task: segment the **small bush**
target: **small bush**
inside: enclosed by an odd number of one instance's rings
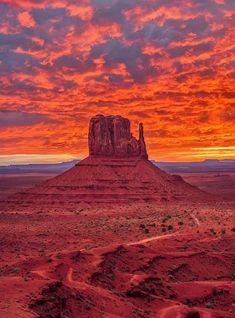
[[[171,215],[167,215],[167,216],[163,218],[162,222],[164,223],[168,220],[172,218],[172,216]]]
[[[214,308],[213,304],[209,302],[205,304],[205,307],[210,309]]]
[[[189,312],[186,317],[187,318],[200,318],[200,313],[197,311],[193,311],[195,312]]]
[[[146,233],[144,234],[148,234],[149,233],[149,229],[145,228],[144,232]]]
[[[212,228],[211,230],[210,228],[210,232],[214,235],[216,235],[216,231]]]

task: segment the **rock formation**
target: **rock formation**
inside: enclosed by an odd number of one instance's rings
[[[88,142],[89,146],[89,152],[90,156],[104,156],[124,158],[129,157],[136,157],[144,159],[148,159],[144,138],[143,125],[141,122],[139,125],[139,140],[132,136],[130,129],[130,121],[126,118],[119,116],[110,116],[96,115],[95,117],[91,118],[89,128]]]
[[[184,182],[181,177],[168,174],[155,166],[148,159],[144,137],[143,124],[139,124],[139,139],[134,138],[130,131],[130,121],[120,116],[109,116],[97,115],[91,119],[89,127],[88,139],[89,145],[89,156],[81,161],[72,168],[59,175],[54,178],[50,179],[35,187],[14,195],[5,202],[1,202],[10,209],[17,209],[38,207],[49,209],[75,209],[81,204],[109,204],[113,205],[133,202],[135,204],[138,202],[169,202],[177,200],[189,200],[194,201],[207,200],[209,196],[200,190]]]

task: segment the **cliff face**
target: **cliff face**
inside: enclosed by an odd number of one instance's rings
[[[89,152],[90,156],[103,156],[124,158],[127,157],[138,157],[144,159],[148,159],[145,141],[144,142],[143,124],[139,124],[139,140],[132,136],[130,129],[130,121],[126,118],[119,116],[110,116],[96,115],[95,117],[91,118],[89,126],[88,142],[89,146]]]

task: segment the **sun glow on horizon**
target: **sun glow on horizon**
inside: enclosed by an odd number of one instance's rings
[[[150,156],[149,160],[153,160],[165,162],[194,162],[208,160],[235,160],[234,152],[235,154],[235,146],[231,146],[229,147],[219,147],[197,148],[193,149],[192,152],[184,152],[182,151],[174,153],[172,157],[171,156],[172,154],[170,153],[166,156],[158,154],[158,156]],[[0,155],[0,166],[16,165],[33,164],[53,164],[75,160],[79,160],[83,159],[88,155],[64,154],[15,154],[13,155]]]
[[[0,155],[0,165],[4,166],[13,165],[36,164],[52,164],[64,162],[74,160],[79,160],[79,157],[67,154],[42,155],[40,154],[16,154],[8,156]]]

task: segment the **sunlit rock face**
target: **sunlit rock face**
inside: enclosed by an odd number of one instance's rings
[[[131,133],[130,128],[130,121],[126,118],[121,117],[123,116],[109,116],[97,115],[91,118],[89,126],[88,142],[89,144],[89,152],[90,156],[98,156],[121,157],[138,157],[144,159],[148,159],[148,156],[144,139],[143,124],[139,124],[139,137],[138,141]]]

